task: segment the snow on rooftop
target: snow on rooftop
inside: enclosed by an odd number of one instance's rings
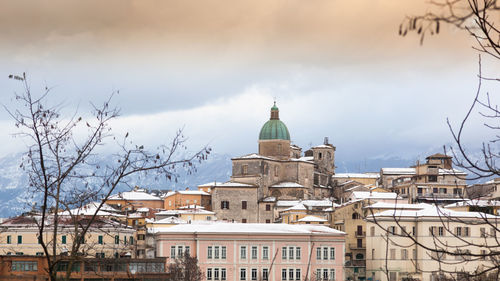
[[[319,145],[311,147],[312,149],[317,148],[333,148],[333,147],[332,145],[322,144],[323,145]]]
[[[205,207],[198,205],[191,204],[191,205],[182,206],[177,209],[205,209]]]
[[[275,184],[269,187],[276,188],[304,188],[304,186],[298,183],[292,182],[282,182],[278,184]]]
[[[500,217],[492,215],[479,212],[461,212],[434,206],[419,210],[389,210],[368,216],[368,220],[372,217],[389,217],[392,219],[397,218],[408,217],[412,218],[431,217],[438,217],[445,220],[452,219],[452,218],[459,219],[465,218],[488,219],[493,219],[498,220]]]
[[[392,175],[391,174],[397,175],[401,174],[412,175],[416,173],[416,172],[415,168],[382,168],[382,174]]]
[[[274,202],[276,201],[276,197],[267,197],[263,199],[263,202]]]
[[[355,200],[358,199],[397,199],[398,197],[399,196],[395,193],[391,192],[375,192],[357,191],[353,191],[351,197],[351,198]]]
[[[157,233],[169,234],[170,233],[198,233],[217,234],[230,233],[246,235],[249,234],[276,234],[317,235],[331,235],[342,236],[346,233],[325,226],[298,224],[294,225],[288,224],[270,224],[248,223],[224,223],[216,222],[218,223],[202,224],[188,224],[176,225],[171,227],[154,229],[153,231]]]
[[[93,216],[95,214],[98,216],[107,216],[122,217],[126,217],[123,215],[115,213],[117,210],[106,204],[103,204],[103,205],[100,210],[96,213],[99,203],[95,202],[92,202],[80,208],[73,209],[69,211],[65,211],[58,213],[63,216],[66,215],[89,216]],[[111,212],[109,211],[107,210],[111,210]]]
[[[282,211],[289,211],[296,210],[294,211],[303,210],[307,210],[307,209],[304,205],[303,203],[299,203],[291,207],[284,210]]]
[[[214,215],[215,213],[216,212],[206,210],[204,209],[179,209],[177,210],[167,210],[159,212],[156,213],[157,217],[159,215],[166,215],[173,216],[183,214],[199,214]]]
[[[311,156],[303,156],[305,157],[295,158],[291,158],[290,161],[294,161],[303,162],[307,163],[314,164],[313,160],[315,159]]]
[[[159,220],[153,222],[153,224],[183,224],[187,223],[186,221],[181,219],[174,216],[170,216],[163,219]]]
[[[251,153],[253,154],[250,154],[238,157],[232,158],[233,159],[258,159],[273,160],[277,160],[275,159],[261,155],[255,153]]]
[[[437,171],[439,171],[439,175],[458,175],[465,176],[468,175],[464,172],[460,170],[456,169],[441,169],[441,168]]]
[[[162,199],[156,196],[154,196],[143,191],[131,191],[129,192],[123,192],[113,195],[108,198],[108,200],[137,200],[141,201],[152,200],[162,200]]]
[[[445,208],[450,208],[468,206],[487,207],[499,207],[500,205],[500,201],[490,200],[481,200],[475,199],[471,200],[469,199],[459,202],[458,202],[451,204],[445,206]]]
[[[326,222],[329,220],[326,220],[326,219],[311,215],[308,215],[303,218],[298,220],[300,222]]]
[[[371,205],[370,205],[363,208],[370,209],[411,209],[418,210],[427,208],[432,207],[432,205],[424,203],[415,204],[399,203],[378,202]]]
[[[170,191],[166,194],[164,198],[166,198],[176,194],[187,195],[205,195],[209,196],[210,194],[206,192],[199,190],[180,190],[176,191]]]
[[[301,202],[304,206],[309,207],[332,207],[334,203],[331,200],[327,199],[323,199],[321,200],[301,200],[303,201],[297,200],[279,200],[276,202],[276,206],[279,207],[291,207],[296,205]]]
[[[331,177],[336,178],[369,178],[378,179],[380,176],[380,174],[376,173],[337,173]]]
[[[149,212],[149,208],[145,207],[140,207],[142,208],[138,208],[137,211],[138,212]]]

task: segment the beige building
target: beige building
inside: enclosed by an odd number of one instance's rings
[[[466,179],[467,173],[452,168],[452,157],[442,154],[434,154],[426,158],[426,162],[422,164],[417,163],[415,167],[405,169],[408,173],[404,175],[392,178],[388,178],[383,175],[380,178],[389,186],[383,186],[397,193],[401,196],[408,199],[411,203],[424,202],[441,204],[448,203],[452,203],[463,200],[465,195]],[[386,169],[382,169],[382,172],[386,172]],[[409,171],[413,168],[413,174]]]
[[[484,183],[480,183],[471,185],[466,188],[467,197],[471,199],[485,199],[500,200],[500,178],[495,178]]]
[[[471,256],[467,254],[475,254],[479,255],[497,251],[498,247],[494,228],[486,222],[485,218],[491,222],[497,221],[499,217],[476,212],[458,212],[432,206],[421,210],[388,210],[367,217],[366,224],[367,228],[366,245],[367,250],[366,263],[367,277],[372,280],[391,281],[410,280],[433,281],[444,275],[452,276],[461,280],[461,272],[472,273],[477,269],[481,270],[493,265],[485,258]],[[427,249],[436,249],[449,252],[448,254],[435,252]],[[479,246],[472,246],[468,243],[474,243]]]
[[[271,109],[271,119],[265,123],[260,131],[258,145],[258,153],[232,158],[232,175],[230,181],[222,184],[203,185],[199,188],[212,194],[212,209],[220,220],[248,223],[270,223],[277,220],[276,214],[273,210],[277,201],[282,200],[304,200],[322,198],[328,198],[332,196],[332,176],[335,171],[334,160],[335,148],[326,138],[324,144],[313,147],[302,155],[301,148],[291,144],[290,134],[286,126],[279,118],[279,111],[275,104]]]
[[[102,218],[96,218],[83,240],[79,251],[83,257],[117,257],[122,256],[135,257],[135,250],[137,238],[135,230],[120,223]],[[0,225],[1,230],[0,237],[0,255],[44,255],[43,250],[39,241],[39,229],[36,222],[40,217],[28,216],[19,216],[14,218],[8,219]],[[59,219],[59,226],[57,238],[57,254],[63,254],[71,250],[75,235],[74,224],[69,216],[61,216]],[[51,247],[53,239],[52,231],[51,233],[53,217],[48,217],[48,223],[44,237],[45,243]],[[80,220],[87,220],[83,216]]]

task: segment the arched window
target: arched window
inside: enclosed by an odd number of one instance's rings
[[[363,260],[364,259],[364,255],[360,253],[356,254],[355,258],[358,260]]]

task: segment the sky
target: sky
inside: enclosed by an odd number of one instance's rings
[[[8,108],[15,108],[13,94],[23,90],[19,82],[7,79],[8,75],[27,72],[33,93],[42,93],[45,86],[52,87],[48,102],[64,104],[66,114],[75,111],[84,116],[89,112],[90,102],[98,104],[104,101],[114,92],[113,103],[121,109],[121,117],[112,124],[115,134],[130,132],[131,138],[147,147],[167,143],[178,128],[184,128],[190,150],[196,150],[205,145],[211,146],[214,152],[234,156],[256,152],[259,129],[269,118],[269,111],[275,99],[280,110],[280,118],[288,126],[292,142],[306,149],[311,145],[320,144],[326,136],[337,148],[337,159],[353,161],[381,157],[425,158],[427,152],[442,152],[442,146],[452,142],[446,119],[457,125],[467,111],[477,88],[478,55],[470,48],[473,43],[464,32],[445,26],[439,36],[427,38],[421,46],[415,33],[402,38],[398,33],[399,25],[406,15],[421,14],[432,9],[425,0],[255,0],[251,1],[121,0],[100,1],[46,0],[37,1],[17,0],[2,0],[0,15],[0,103]],[[0,156],[25,150],[27,142],[11,137],[16,128],[5,110],[0,110]],[[478,121],[467,127],[467,142],[478,146],[485,134]],[[486,71],[498,71],[494,66],[485,63]]]

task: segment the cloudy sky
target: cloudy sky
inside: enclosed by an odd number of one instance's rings
[[[33,91],[42,90],[45,85],[54,87],[50,99],[82,114],[89,110],[89,101],[97,103],[103,101],[114,91],[119,90],[113,101],[121,108],[122,116],[113,126],[117,134],[129,131],[135,140],[150,146],[166,142],[177,128],[184,127],[193,150],[208,143],[218,153],[237,155],[256,152],[258,134],[261,126],[269,117],[269,109],[276,98],[282,120],[287,124],[293,142],[304,148],[321,142],[326,135],[336,147],[338,159],[353,161],[382,156],[423,157],[422,153],[433,152],[452,141],[446,123],[447,116],[455,123],[464,115],[476,89],[477,55],[470,47],[473,42],[462,32],[446,26],[438,37],[428,38],[421,47],[417,36],[400,37],[397,33],[399,24],[406,15],[419,14],[429,10],[425,0],[319,0],[187,1],[183,0],[49,1],[3,0],[0,15],[0,102],[11,108],[13,93],[22,89],[20,84],[6,78],[9,74],[28,73]],[[0,111],[0,156],[22,150],[23,143],[10,137],[15,127],[7,114]],[[482,136],[479,129],[471,125],[469,141],[475,144]]]

